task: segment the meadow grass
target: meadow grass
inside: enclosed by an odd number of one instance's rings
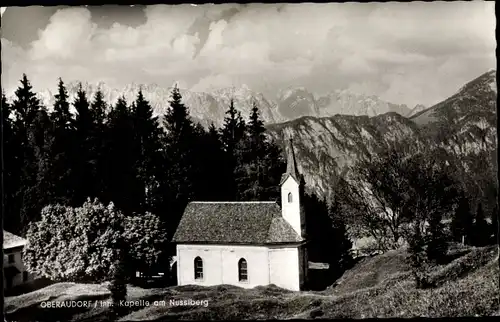
[[[159,320],[227,320],[300,319],[424,317],[490,316],[499,314],[499,274],[497,247],[467,248],[457,246],[450,250],[450,256],[456,256],[448,264],[430,266],[429,276],[437,287],[423,290],[415,288],[405,250],[399,250],[363,259],[337,281],[337,286],[320,292],[296,292],[285,290],[273,285],[245,289],[230,285],[221,285],[210,287],[191,285],[152,289],[128,286],[128,300],[168,301],[174,299],[209,300],[208,306],[160,306],[134,307],[129,309],[122,321]],[[55,310],[40,309],[41,301],[86,300],[109,300],[110,295],[106,284],[58,283],[30,293],[6,298],[6,313],[12,320],[23,321],[33,320],[48,321],[47,317]],[[57,311],[57,319],[69,321],[105,321],[108,308],[100,308]]]

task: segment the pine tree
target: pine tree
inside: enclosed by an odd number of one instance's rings
[[[199,140],[193,150],[199,155],[196,159],[200,161],[197,167],[199,170],[195,178],[195,186],[198,187],[196,194],[197,199],[202,200],[213,201],[230,200],[233,191],[229,191],[228,187],[234,175],[228,166],[228,160],[221,143],[219,131],[212,123],[209,127],[208,131],[204,131],[201,127],[198,130],[199,136]]]
[[[214,123],[211,123],[208,129],[208,133],[211,138],[213,141],[214,142],[220,142],[220,138],[219,131],[215,126]]]
[[[182,97],[177,86],[172,91],[171,95],[170,106],[165,115],[163,123],[166,130],[163,142],[163,150],[164,166],[162,171],[163,175],[162,181],[164,186],[159,188],[164,197],[163,202],[163,207],[168,207],[170,211],[170,217],[166,220],[171,223],[170,227],[176,227],[181,215],[187,203],[195,198],[197,188],[194,182],[200,160],[196,160],[197,156],[193,147],[197,145],[198,136],[196,132],[195,127],[189,117],[189,110],[182,102]]]
[[[53,148],[54,137],[51,131],[52,125],[48,112],[45,108],[40,108],[35,117],[32,124],[27,130],[27,136],[26,149],[28,149],[34,160],[32,164],[27,167],[24,174],[28,179],[19,196],[22,202],[21,215],[21,223],[23,226],[24,231],[28,224],[39,219],[41,210],[46,206],[54,202],[55,198],[55,186],[56,182],[52,170],[53,162],[51,152]]]
[[[133,142],[133,126],[130,109],[124,97],[120,97],[108,116],[108,121],[109,128],[106,137],[106,152],[105,161],[108,166],[105,182],[106,187],[105,196],[105,200],[114,202],[115,205],[126,214],[130,214],[138,211],[137,202],[134,198],[134,188],[137,186],[135,173],[133,172],[134,166],[133,148],[130,143]]]
[[[57,184],[52,171],[53,163],[53,158],[52,154],[55,138],[50,130],[53,124],[47,111],[45,108],[41,108],[38,112],[33,125],[30,129],[29,141],[34,151],[34,155],[37,161],[37,177],[35,189],[38,199],[37,209],[41,210],[44,206],[54,203],[56,195],[55,185]],[[38,212],[35,217],[38,218]]]
[[[15,92],[15,97],[12,104],[15,120],[13,127],[14,131],[13,144],[16,148],[15,154],[16,162],[19,166],[18,171],[14,176],[18,176],[19,180],[13,200],[12,207],[17,210],[12,214],[12,231],[19,233],[31,221],[37,216],[37,212],[40,208],[40,202],[35,192],[38,180],[38,161],[35,152],[35,148],[40,142],[40,140],[34,140],[37,136],[34,130],[37,117],[42,117],[38,114],[42,109],[40,102],[37,98],[27,77],[24,73],[21,82],[21,84]],[[18,215],[17,219],[13,218]]]
[[[265,131],[264,123],[261,118],[259,110],[257,104],[253,101],[253,106],[251,111],[250,118],[248,125],[248,129],[251,146],[252,151],[259,153],[262,149],[263,150],[266,139],[264,135]]]
[[[263,170],[264,186],[263,196],[264,200],[279,200],[281,191],[280,188],[280,183],[282,174],[286,172],[286,164],[283,151],[279,145],[273,140],[268,140],[266,143],[265,153],[263,162],[264,164]],[[303,191],[305,185],[304,180],[301,185]]]
[[[14,131],[14,123],[11,117],[13,113],[12,107],[8,102],[4,92],[2,91],[1,111],[2,133],[4,168],[4,180],[3,191],[5,212],[3,217],[5,229],[9,231],[16,231],[19,218],[14,214],[18,214],[18,209],[14,206],[16,205],[14,197],[19,188],[19,179],[21,168],[21,162],[19,162],[20,148],[19,146],[15,144],[16,134]]]
[[[236,110],[233,99],[231,99],[229,108],[226,112],[227,116],[224,118],[224,122],[223,127],[221,131],[221,138],[226,152],[230,155],[234,156],[236,153],[236,149],[239,142],[245,138],[246,132],[246,125],[242,117],[240,112]]]
[[[90,161],[93,166],[93,188],[92,190],[96,196],[105,201],[105,192],[106,188],[105,183],[105,177],[107,170],[105,157],[106,153],[105,148],[106,136],[108,132],[106,124],[108,105],[104,100],[102,91],[98,89],[94,96],[93,100],[90,107],[90,119],[92,123],[89,133],[89,139],[91,148]]]
[[[72,126],[73,122],[71,113],[69,111],[69,99],[67,91],[62,80],[59,78],[58,88],[58,92],[55,96],[54,110],[50,115],[53,127],[52,128],[53,143],[51,152],[52,162],[50,171],[54,181],[54,186],[56,190],[54,192],[57,202],[64,204],[70,204],[74,197],[75,184],[78,185],[72,178],[73,162],[74,160],[72,140],[73,132]]]
[[[14,113],[16,121],[16,125],[21,132],[20,134],[21,136],[26,135],[26,130],[30,124],[32,124],[40,107],[40,102],[33,91],[32,86],[27,77],[25,73],[20,81],[21,85],[15,92],[16,97],[14,101],[12,106]]]
[[[488,244],[488,237],[489,226],[486,220],[484,213],[483,208],[481,203],[479,203],[476,213],[473,228],[474,232],[474,236],[473,245],[476,246],[484,246]]]
[[[69,110],[70,105],[69,101],[69,97],[64,83],[61,78],[59,78],[58,89],[58,94],[54,95],[55,100],[53,112],[51,114],[51,119],[56,130],[61,132],[56,134],[67,134],[66,131],[68,131],[71,125],[72,116]],[[81,83],[80,85],[80,91],[81,89]]]
[[[264,134],[265,130],[263,122],[260,117],[259,109],[254,101],[248,124],[248,137],[243,138],[247,140],[242,140],[239,149],[241,156],[238,160],[239,180],[239,189],[242,193],[239,199],[250,200],[262,200],[267,197],[265,193],[266,185],[265,179],[266,165],[267,143]]]
[[[230,184],[230,191],[234,191],[234,193],[231,197],[232,200],[239,200],[245,197],[245,188],[247,179],[247,166],[245,158],[246,158],[247,153],[244,152],[248,149],[247,140],[247,128],[245,123],[241,116],[240,112],[236,110],[233,99],[231,99],[229,108],[226,112],[227,116],[225,117],[223,126],[221,130],[221,140],[228,159],[228,167],[232,170],[234,178]]]
[[[77,133],[84,137],[87,137],[92,127],[92,123],[93,119],[86,93],[83,89],[80,82],[76,97],[76,98],[73,104],[76,111],[76,115],[74,123],[74,126]]]
[[[205,145],[207,155],[209,155],[208,162],[204,163],[205,167],[205,172],[208,176],[206,183],[207,186],[204,190],[208,192],[207,200],[230,200],[233,192],[228,189],[232,180],[233,173],[229,167],[229,160],[226,153],[224,151],[220,134],[220,129],[217,129],[212,122],[207,135],[207,141]]]
[[[134,140],[132,143],[134,150],[135,166],[138,185],[137,190],[137,198],[141,212],[153,210],[154,205],[154,191],[158,185],[159,176],[162,162],[161,155],[161,131],[157,117],[153,116],[153,110],[148,101],[144,98],[142,90],[140,90],[136,100],[132,107],[132,111],[131,115],[134,128]]]
[[[91,117],[94,123],[97,127],[101,127],[103,126],[106,119],[106,114],[108,106],[104,99],[104,97],[103,93],[101,89],[98,89],[94,95],[93,102],[92,100],[90,112],[92,116],[93,117]]]
[[[1,118],[3,129],[4,138],[5,140],[11,138],[13,130],[13,122],[11,118],[12,112],[13,112],[12,107],[8,102],[4,91],[2,91],[1,105],[2,113],[2,118]]]
[[[182,102],[182,97],[179,89],[176,85],[172,91],[171,95],[170,106],[165,115],[163,124],[167,133],[167,143],[172,146],[175,146],[185,142],[184,138],[186,137],[190,138],[194,132],[194,127],[192,122],[189,117],[189,110]]]
[[[331,264],[331,269],[335,270],[337,276],[341,275],[345,270],[349,269],[353,262],[351,251],[353,245],[348,233],[345,221],[341,215],[340,210],[340,204],[336,201],[334,201],[333,204],[328,207],[328,212],[333,224],[333,235],[334,243],[335,247],[331,247],[334,252],[333,260]]]
[[[94,168],[96,164],[92,157],[95,147],[92,141],[93,119],[86,93],[83,89],[81,82],[73,103],[76,113],[74,124],[75,134],[73,148],[73,161],[74,167],[73,172],[73,180],[78,183],[75,187],[75,193],[72,202],[73,205],[80,205],[89,197],[92,199],[99,196],[94,189]]]
[[[456,210],[452,219],[451,226],[451,230],[453,238],[456,242],[460,242],[464,240],[466,244],[470,244],[472,236],[473,222],[473,217],[472,213],[470,209],[469,200],[463,195],[459,202],[458,208]]]

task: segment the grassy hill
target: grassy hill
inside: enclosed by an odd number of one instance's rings
[[[449,264],[432,267],[429,274],[436,287],[428,290],[415,290],[405,250],[400,250],[362,259],[339,279],[335,285],[322,292],[294,292],[281,289],[275,286],[259,287],[246,290],[235,286],[223,285],[211,287],[189,286],[179,286],[160,289],[144,289],[128,286],[128,301],[138,300],[149,301],[149,307],[143,303],[133,308],[121,319],[129,321],[231,319],[352,318],[389,317],[445,317],[488,315],[499,315],[499,269],[497,248],[493,246],[484,248],[462,247],[456,246],[449,251]],[[41,308],[42,301],[60,301],[82,300],[96,302],[109,300],[109,293],[105,284],[90,285],[71,283],[58,283],[31,293],[6,298],[6,311],[8,320],[27,321],[52,321],[56,320],[75,321],[105,321],[108,308],[100,305],[88,308]],[[172,299],[208,300],[207,306],[171,306],[167,303]],[[166,300],[166,305],[153,305],[155,301]]]

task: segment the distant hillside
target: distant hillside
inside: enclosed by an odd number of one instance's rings
[[[321,195],[327,192],[336,175],[341,173],[348,166],[352,166],[358,160],[374,154],[376,150],[390,143],[403,138],[411,138],[417,143],[420,139],[419,128],[410,120],[394,112],[390,112],[376,117],[339,115],[323,118],[305,117],[285,123],[268,125],[268,130],[270,135],[284,146],[284,138],[292,137],[295,150],[297,154],[299,170],[304,174],[307,185]]]
[[[497,92],[496,75],[496,71],[493,70],[486,73],[466,84],[455,94],[449,98],[433,106],[415,114],[410,118],[416,123],[420,125],[426,125],[431,123],[448,122],[447,125],[452,125],[458,122],[468,121],[471,118],[477,121],[482,117],[486,117],[486,121],[491,121],[492,112],[496,110],[496,98]]]
[[[376,148],[386,146],[392,142],[403,139],[408,139],[416,146],[424,144],[434,147],[442,147],[451,155],[462,160],[465,168],[480,172],[482,167],[491,167],[495,169],[497,163],[485,158],[486,165],[476,162],[481,152],[489,158],[496,154],[497,145],[496,122],[497,113],[496,106],[496,86],[495,71],[490,71],[467,84],[453,96],[446,100],[409,118],[394,112],[390,112],[372,117],[365,116],[337,115],[330,117],[305,117],[278,124],[267,125],[268,134],[279,142],[283,142],[284,138],[293,137],[299,165],[305,176],[306,182],[313,191],[322,194],[327,194],[335,176],[346,171],[346,167],[353,164],[358,160],[374,154]]]

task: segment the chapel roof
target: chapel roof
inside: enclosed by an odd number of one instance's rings
[[[13,234],[4,230],[3,231],[4,238],[3,241],[3,249],[8,249],[23,246],[27,243],[27,240],[19,236]]]
[[[270,244],[295,243],[303,241],[287,221],[282,217],[280,208],[276,202],[190,202],[186,208],[173,239],[177,243],[207,243],[230,244]]]

